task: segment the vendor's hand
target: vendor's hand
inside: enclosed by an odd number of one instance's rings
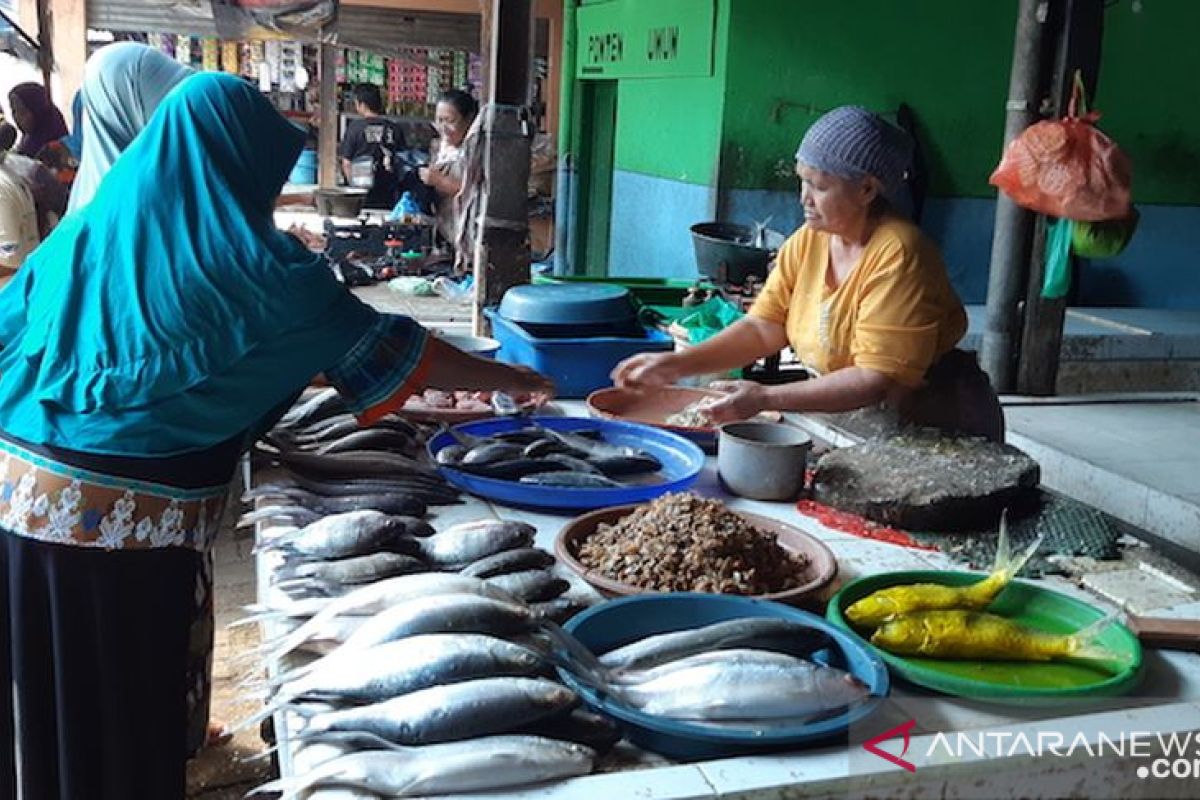
[[[625,389],[641,390],[657,388],[675,383],[684,374],[677,368],[674,353],[643,353],[625,359],[614,368],[610,376],[615,386]]]
[[[767,405],[766,388],[759,384],[751,381],[718,381],[710,384],[708,388],[723,393],[723,396],[715,400],[705,408],[705,412],[714,424],[737,421],[750,418],[766,409]]]
[[[418,177],[425,185],[433,185],[434,181],[434,174],[432,169],[428,167],[420,167],[418,170]]]
[[[507,375],[503,385],[496,388],[511,393],[521,393],[531,395],[537,406],[555,397],[556,387],[551,379],[526,366],[514,365],[506,369]]]

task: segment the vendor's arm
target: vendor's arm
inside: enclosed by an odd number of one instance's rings
[[[755,317],[746,317],[701,344],[679,352],[639,354],[623,361],[615,368],[611,376],[615,385],[625,388],[645,389],[668,385],[690,375],[723,372],[742,367],[762,357],[772,355],[782,349],[787,343],[784,326],[773,321]]]
[[[865,367],[850,366],[810,380],[775,386],[766,386],[748,381],[721,382],[713,384],[713,388],[728,392],[727,396],[705,409],[713,422],[718,423],[748,418],[764,410],[807,412],[835,412],[848,411],[879,403],[897,391],[903,391],[903,387],[887,375]]]
[[[435,167],[421,167],[418,172],[419,176],[423,183],[432,187],[441,195],[445,197],[452,197],[457,196],[461,189],[462,183],[451,175]]]

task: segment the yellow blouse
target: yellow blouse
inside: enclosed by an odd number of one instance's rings
[[[803,363],[822,374],[855,365],[881,372],[907,387],[919,387],[928,368],[962,338],[967,326],[965,311],[947,276],[946,268],[936,246],[911,222],[889,216],[876,228],[859,261],[839,288],[830,289],[825,278],[830,262],[830,235],[803,227],[784,242],[774,268],[749,314],[784,325],[792,348]]]

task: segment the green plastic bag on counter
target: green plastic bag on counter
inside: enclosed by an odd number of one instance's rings
[[[678,337],[680,333],[686,333],[687,343],[694,345],[704,341],[722,331],[744,316],[737,306],[721,296],[715,296],[694,307],[689,313],[681,316],[671,324],[671,333]]]
[[[1066,296],[1070,288],[1071,280],[1070,260],[1072,247],[1073,221],[1061,217],[1049,225],[1046,238],[1044,278],[1041,296],[1046,299],[1058,299]]]

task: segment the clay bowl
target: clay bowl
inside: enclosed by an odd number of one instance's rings
[[[810,604],[817,593],[834,580],[838,571],[837,561],[832,551],[820,540],[792,526],[771,518],[733,509],[729,509],[762,531],[775,535],[778,543],[785,550],[806,556],[808,561],[803,585],[785,591],[749,596],[755,599],[769,600],[796,605]],[[596,531],[601,524],[614,524],[640,507],[636,504],[601,509],[584,514],[570,521],[560,532],[555,541],[555,552],[558,559],[606,597],[619,597],[655,593],[650,590],[617,581],[583,565],[577,556],[581,544]]]
[[[722,396],[718,391],[672,386],[645,392],[635,392],[614,387],[597,390],[587,397],[588,412],[597,417],[647,424],[682,435],[706,448],[716,448],[717,426],[685,426],[668,424],[665,419],[702,399]],[[783,418],[779,412],[767,411],[753,418],[760,421],[779,422]]]

